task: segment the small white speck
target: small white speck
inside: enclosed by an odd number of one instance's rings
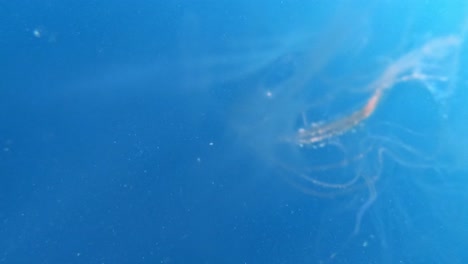
[[[211,142],[210,141],[209,146],[213,146],[214,144],[215,143]]]
[[[40,38],[42,35],[41,31],[39,29],[35,29],[33,30],[33,34],[36,38]]]

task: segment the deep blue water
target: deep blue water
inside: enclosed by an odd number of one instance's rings
[[[0,263],[425,263],[467,263],[468,225],[468,169],[468,132],[467,53],[466,36],[468,7],[464,1],[347,1],[98,1],[24,1],[0,1]],[[309,132],[310,145],[299,142],[301,128]],[[381,90],[382,95],[370,113],[370,100]]]

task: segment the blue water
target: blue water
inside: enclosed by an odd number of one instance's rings
[[[468,172],[467,109],[466,34],[468,7],[464,1],[349,1],[128,1],[25,1],[0,2],[0,263],[418,263],[467,263],[468,224]],[[390,84],[372,114],[351,127],[346,128],[383,83]],[[335,123],[327,138],[306,146],[297,143],[299,129],[314,130]],[[392,68],[402,73],[392,79],[381,77]],[[437,39],[444,45],[434,47]]]

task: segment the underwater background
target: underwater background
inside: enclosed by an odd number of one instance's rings
[[[0,1],[0,263],[394,263],[468,263],[468,139],[468,85],[466,31],[468,10],[466,1],[307,1],[289,0],[259,1],[198,0],[190,1],[116,0],[88,1]],[[301,141],[304,131],[308,131],[305,144]]]

